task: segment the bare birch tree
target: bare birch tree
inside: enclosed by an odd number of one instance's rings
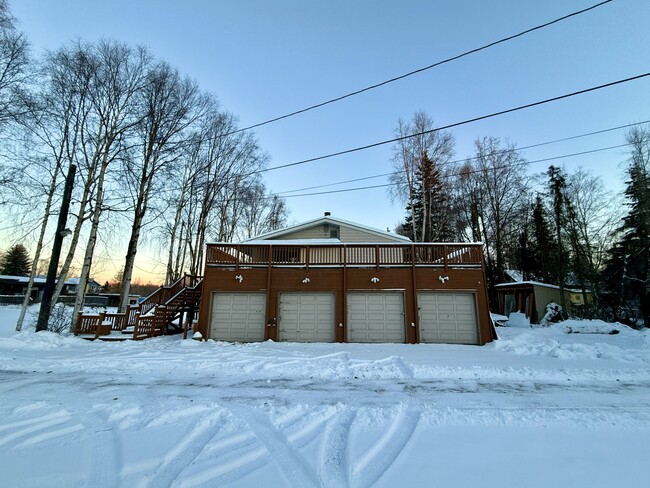
[[[10,11],[6,0],[0,0],[0,127],[8,122],[25,113],[25,87],[27,83],[28,51],[28,42],[24,34],[17,30],[15,20]]]
[[[41,226],[34,254],[34,260],[25,298],[17,324],[17,330],[21,329],[42,251],[47,227],[53,211],[53,201],[59,189],[60,179],[66,166],[76,163],[82,122],[87,113],[85,105],[89,81],[89,71],[78,51],[63,49],[57,52],[48,54],[39,72],[44,82],[35,98],[34,109],[27,126],[31,135],[46,152],[43,158],[52,162],[52,167],[46,170],[50,175],[43,212]],[[52,301],[54,307],[66,279],[59,279]],[[77,231],[70,246],[69,257],[74,254],[79,235]],[[66,276],[72,257],[62,266],[62,277]],[[80,218],[76,222],[80,226],[84,219]]]
[[[487,276],[491,301],[495,299],[493,285],[503,279],[505,267],[518,264],[519,237],[527,215],[527,206],[530,200],[528,178],[525,172],[525,161],[514,145],[501,142],[498,138],[485,137],[475,141],[476,157],[467,160],[460,168],[456,181],[454,199],[457,207],[457,215],[463,219],[459,224],[467,238],[484,243]]]
[[[168,264],[168,276],[179,275],[178,269],[188,269],[191,274],[199,274],[202,270],[204,247],[208,235],[217,240],[231,241],[237,228],[238,216],[236,210],[239,204],[241,193],[255,180],[255,173],[266,164],[267,157],[260,149],[254,135],[247,132],[232,134],[237,126],[236,118],[231,114],[217,111],[216,107],[204,128],[193,137],[191,147],[187,152],[188,162],[193,171],[186,171],[186,179],[181,186],[183,190],[176,204],[176,217],[172,226],[173,233],[170,237]],[[183,233],[183,239],[179,239],[179,233]]]
[[[165,63],[159,63],[150,70],[139,98],[143,117],[136,128],[136,157],[126,159],[124,174],[133,194],[133,213],[131,231],[125,260],[119,308],[119,312],[124,312],[128,303],[128,298],[133,270],[140,234],[149,205],[153,189],[165,187],[161,177],[167,166],[178,158],[180,148],[184,141],[184,133],[193,122],[203,115],[206,108],[207,99],[200,94],[197,84],[189,79],[182,79],[178,72]]]
[[[256,181],[241,190],[238,200],[238,204],[235,210],[237,216],[235,234],[238,240],[244,240],[281,228],[286,222],[288,215],[285,200],[277,195],[270,195],[267,191],[265,185],[260,181]]]
[[[94,191],[90,221],[90,229],[82,264],[74,307],[74,316],[82,308],[96,244],[104,200],[105,182],[109,165],[121,156],[127,145],[127,136],[139,122],[136,100],[138,94],[146,84],[146,75],[150,62],[150,56],[144,48],[132,48],[126,45],[111,41],[103,41],[91,48],[97,60],[97,68],[93,74],[90,89],[91,114],[83,132],[83,156],[87,167],[95,169]]]

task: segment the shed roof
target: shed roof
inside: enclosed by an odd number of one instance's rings
[[[506,287],[512,288],[517,287],[536,286],[550,288],[559,290],[560,288],[559,286],[535,281],[518,281],[516,282],[504,283],[495,285],[495,288]],[[564,290],[568,292],[579,293],[582,291],[574,289],[565,287]],[[591,293],[591,291],[586,289],[587,293]]]

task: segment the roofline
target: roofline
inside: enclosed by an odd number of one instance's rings
[[[409,243],[413,242],[409,238],[395,233],[387,232],[360,224],[352,222],[342,219],[330,216],[325,216],[307,221],[299,224],[263,234],[241,241],[241,243],[246,243],[255,240],[268,240],[274,237],[285,234],[290,231],[298,231],[309,227],[320,222],[330,222],[363,229],[368,232],[384,237],[390,237],[394,239],[401,240]]]
[[[299,246],[310,247],[323,246],[362,246],[367,245],[396,246],[413,245],[417,246],[422,245],[431,245],[442,246],[446,245],[459,246],[482,246],[483,242],[407,242],[403,243],[399,242],[373,242],[369,241],[359,242],[343,242],[339,241],[327,242],[322,242],[322,240],[316,240],[312,244],[309,239],[299,240],[277,240],[265,239],[267,240],[244,241],[237,243],[222,241],[207,242],[205,245],[235,246],[240,245],[260,245]],[[459,251],[457,250],[452,250],[449,255]],[[514,284],[518,284],[521,282],[515,282]]]
[[[518,282],[513,282],[505,283],[494,285],[495,288],[500,287],[515,287],[519,285],[536,286],[545,287],[559,290],[561,288],[557,285],[554,285],[541,282],[531,281],[522,281]],[[565,286],[564,291],[575,293],[582,293],[582,290],[577,289],[573,288],[566,288]],[[589,293],[592,293],[591,290],[584,290]]]

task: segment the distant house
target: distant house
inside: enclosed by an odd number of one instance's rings
[[[0,295],[5,296],[17,296],[24,297],[29,281],[29,276],[16,276],[0,275]],[[34,278],[34,282],[31,294],[31,297],[34,302],[40,301],[45,287],[46,277],[39,276]],[[79,278],[70,278],[65,281],[63,291],[63,295],[68,295],[75,294],[79,282]],[[91,278],[87,288],[89,293],[98,293],[101,289],[101,285]]]
[[[220,242],[207,245],[198,327],[203,336],[217,340],[248,342],[268,340],[302,342],[361,342],[486,344],[495,338],[489,315],[481,244],[412,243],[408,238],[337,218],[326,212],[323,217],[262,235],[237,244]]]
[[[532,281],[517,281],[495,285],[498,296],[499,309],[498,313],[509,316],[511,312],[524,312],[529,319],[531,323],[539,323],[546,313],[546,305],[552,302],[561,304],[560,286]],[[584,296],[581,290],[565,288],[564,292],[566,312],[570,314],[573,306],[585,304]],[[591,304],[591,291],[586,291],[587,302]]]
[[[77,289],[79,284],[80,277],[74,277],[66,280],[64,288],[64,294],[72,295],[77,293]],[[96,294],[102,291],[103,286],[94,280],[95,279],[90,278],[86,285],[86,293],[92,294]]]

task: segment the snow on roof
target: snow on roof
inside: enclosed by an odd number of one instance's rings
[[[397,241],[411,242],[410,238],[394,233],[384,231],[328,215],[299,224],[267,233],[242,241],[242,243],[248,243],[252,241],[267,240],[287,233],[296,231],[311,227],[320,223],[330,223],[362,229],[370,233],[391,238]]]
[[[7,282],[25,283],[26,285],[29,281],[29,276],[0,275],[0,280]],[[38,276],[34,278],[34,283],[39,284],[46,284],[46,277]],[[65,284],[69,285],[78,284],[79,278],[71,278],[67,280],[66,279]]]
[[[504,283],[495,285],[495,287],[509,287],[521,285],[526,285],[537,286],[555,289],[559,290],[560,288],[559,286],[535,281],[519,281],[517,282]],[[578,293],[582,291],[580,290],[565,287],[564,289],[565,291]],[[585,292],[591,293],[590,289]]]

